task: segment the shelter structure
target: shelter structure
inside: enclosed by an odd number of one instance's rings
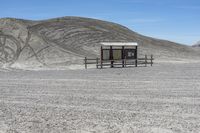
[[[113,67],[117,65],[122,65],[122,67],[125,67],[127,65],[127,61],[132,61],[131,65],[132,64],[133,64],[137,67],[137,51],[138,43],[136,42],[102,42],[101,45],[101,49],[100,53],[101,57],[100,59],[101,63],[100,65],[101,67],[107,64],[104,63],[109,63],[111,67]],[[134,63],[133,62],[134,60]]]

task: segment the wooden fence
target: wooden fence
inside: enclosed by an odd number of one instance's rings
[[[97,69],[98,68],[103,68],[103,66],[112,66],[110,67],[119,66],[125,67],[129,66],[133,66],[137,67],[139,65],[144,65],[146,68],[149,63],[151,67],[152,65],[153,67],[153,61],[154,59],[152,54],[149,59],[147,55],[146,54],[144,58],[131,59],[127,59],[113,60],[101,60],[100,58],[92,59],[85,57],[84,61],[85,69],[89,68],[88,67],[88,65],[92,64],[94,65],[95,63]]]

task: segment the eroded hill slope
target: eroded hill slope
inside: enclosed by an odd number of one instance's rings
[[[139,43],[139,55],[149,54],[153,54],[157,60],[166,60],[192,59],[200,57],[200,53],[193,48],[168,41],[156,39],[144,36],[137,33],[121,25],[114,23],[93,19],[88,18],[72,17],[63,17],[54,19],[39,21],[35,21],[7,18],[0,19],[0,43],[1,47],[0,52],[0,59],[1,67],[16,67],[20,68],[35,67],[52,67],[50,68],[66,66],[74,64],[82,64],[82,60],[85,56],[90,57],[98,57],[99,55],[100,42],[116,41],[125,42],[133,41]]]

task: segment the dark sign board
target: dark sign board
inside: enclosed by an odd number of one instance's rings
[[[134,49],[125,49],[125,53],[123,54],[125,54],[125,58],[128,59],[135,59],[136,57],[135,53],[136,55],[136,50]]]
[[[135,59],[136,57],[136,49],[125,49],[124,48],[124,52],[122,52],[123,50],[121,49],[112,49],[112,51],[111,51],[108,49],[104,49],[102,50],[103,52],[103,60],[110,60],[112,56],[112,59],[117,60],[126,59],[124,58],[129,59]],[[110,55],[111,54],[113,55]]]

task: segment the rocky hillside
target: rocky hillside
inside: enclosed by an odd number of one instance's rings
[[[98,57],[99,55],[100,42],[116,41],[125,42],[131,41],[139,43],[139,55],[149,54],[153,54],[157,60],[177,60],[185,58],[189,59],[192,58],[196,58],[200,57],[200,53],[193,48],[168,41],[156,39],[144,36],[137,33],[121,25],[114,23],[93,19],[88,18],[72,17],[64,17],[53,19],[40,21],[20,20],[22,19],[4,18],[0,19],[0,67],[16,67],[20,68],[37,67],[59,67],[66,66],[74,64],[82,64],[82,60],[85,56],[90,57]]]
[[[200,41],[197,42],[197,43],[192,46],[194,47],[200,47]]]

